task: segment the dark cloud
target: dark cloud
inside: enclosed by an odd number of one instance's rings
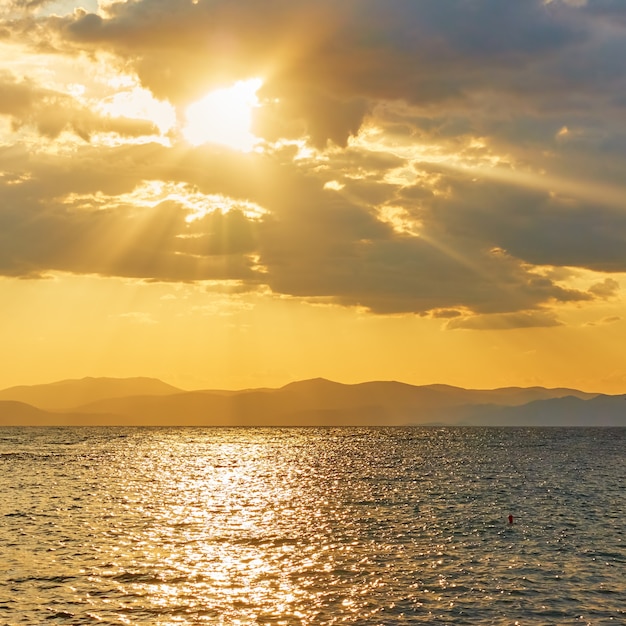
[[[596,271],[621,272],[626,271],[626,211],[602,203],[517,185],[487,179],[475,180],[460,176],[446,178],[447,193],[432,200],[428,210],[446,237],[471,239],[502,248],[515,257],[529,264],[582,267]]]
[[[301,296],[328,296],[345,305],[360,305],[378,313],[426,312],[432,309],[466,307],[474,311],[490,312],[533,308],[546,301],[588,300],[589,296],[577,291],[564,289],[525,270],[520,262],[503,255],[494,255],[457,240],[449,247],[421,238],[399,234],[374,219],[348,217],[355,209],[350,206],[334,206],[328,201],[322,210],[309,209],[311,220],[300,211],[290,222],[268,222],[262,229],[262,259],[268,270],[267,282],[275,291]]]
[[[340,146],[345,147],[350,136],[356,135],[369,109],[366,100],[361,98],[343,99],[331,96],[326,93],[309,89],[298,88],[291,90],[281,89],[280,98],[262,108],[257,114],[256,129],[260,135],[271,141],[275,141],[282,138],[298,138],[305,134],[309,136],[311,143],[320,148],[324,147],[329,140]],[[272,99],[272,91],[268,90],[268,99]],[[262,89],[259,96],[265,97]]]
[[[618,282],[613,279],[608,278],[603,281],[595,284],[589,288],[589,292],[600,298],[608,298],[615,297],[620,287]]]
[[[174,203],[165,203],[139,212],[127,206],[106,210],[79,211],[52,204],[44,209],[37,205],[27,206],[23,202],[18,211],[1,211],[0,270],[4,275],[28,277],[54,271],[120,276],[165,281],[243,280],[252,285],[259,281],[252,268],[253,262],[244,254],[250,246],[246,242],[247,231],[252,229],[252,225],[241,225],[241,219],[222,216],[221,220],[225,226],[221,232],[200,227],[188,228],[184,219],[186,211]]]
[[[148,202],[139,205],[123,198],[156,175],[169,180],[176,177],[176,168],[167,149],[155,144],[107,149],[81,148],[76,155],[52,159],[33,157],[13,148],[0,151],[0,169],[11,173],[12,184],[0,185],[0,273],[13,276],[42,275],[52,270],[79,273],[137,277],[152,280],[178,281],[211,280],[244,280],[253,285],[256,281],[253,260],[247,255],[254,250],[255,225],[244,217],[240,210],[224,213],[218,208],[207,206],[208,215],[189,221],[190,209],[176,201]],[[216,190],[206,179],[204,184]],[[214,161],[224,162],[219,156]]]
[[[463,312],[458,310],[452,309],[439,309],[432,312],[432,317],[439,319],[452,319],[457,318],[463,316]]]
[[[511,4],[495,0],[392,0],[348,0],[339,3],[328,0],[306,0],[296,3],[285,0],[270,2],[214,0],[142,0],[112,5],[105,16],[80,11],[71,16],[16,22],[11,26],[25,38],[44,39],[59,50],[89,51],[109,50],[123,63],[133,66],[142,81],[157,97],[179,102],[197,98],[212,86],[260,74],[266,81],[263,94],[280,102],[280,115],[296,120],[302,118],[315,142],[330,138],[340,145],[361,125],[369,102],[400,99],[417,105],[466,100],[469,94],[486,91],[510,93],[519,97],[542,90],[557,91],[562,100],[565,88],[576,90],[600,79],[598,74],[611,57],[600,49],[595,59],[585,46],[592,34],[580,11],[562,2],[547,4],[541,0],[520,0]],[[584,49],[584,70],[568,60],[577,49]]]
[[[584,10],[591,15],[604,17],[611,21],[615,21],[616,20],[623,23],[626,23],[626,6],[622,0],[587,0],[584,4]]]

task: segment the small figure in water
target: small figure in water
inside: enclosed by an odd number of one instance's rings
[[[513,524],[513,522],[514,518],[513,518],[512,514],[509,514],[508,517],[508,522],[509,524]]]

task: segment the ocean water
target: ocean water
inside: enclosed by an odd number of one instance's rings
[[[317,624],[626,624],[626,429],[381,428],[377,429],[236,429],[0,428],[0,624],[302,625]]]

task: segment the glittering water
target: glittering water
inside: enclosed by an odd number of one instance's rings
[[[626,462],[626,429],[419,429],[64,429],[0,429],[0,624],[363,624],[626,624],[626,497],[624,485]],[[516,517],[512,527],[506,522],[509,512]]]

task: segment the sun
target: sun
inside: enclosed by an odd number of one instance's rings
[[[224,145],[243,152],[250,152],[259,140],[251,133],[252,113],[253,109],[259,106],[257,92],[263,81],[257,77],[256,78],[240,81],[229,87],[216,90],[209,93],[202,99],[190,105],[185,112],[186,124],[182,130],[183,135],[188,142],[194,145],[200,145],[206,143],[214,143]]]

